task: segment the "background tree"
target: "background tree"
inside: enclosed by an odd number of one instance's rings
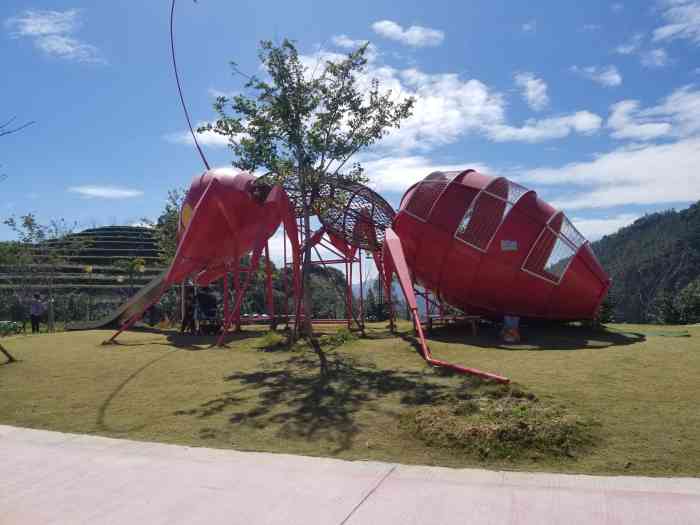
[[[173,189],[168,191],[165,208],[154,225],[159,248],[161,253],[160,258],[164,265],[169,266],[176,253],[177,245],[177,235],[179,223],[179,216],[181,207],[187,192],[183,189]]]
[[[675,324],[681,321],[679,310],[673,293],[660,289],[648,306],[647,310],[646,321],[658,324]]]
[[[685,287],[678,295],[675,303],[679,316],[680,322],[688,324],[700,323],[700,276]]]
[[[255,92],[254,96],[238,95],[232,98],[219,97],[214,106],[219,116],[218,121],[199,130],[212,130],[229,138],[229,144],[236,156],[233,166],[250,171],[267,170],[266,181],[279,183],[295,198],[303,223],[304,238],[311,236],[311,218],[315,213],[315,206],[323,206],[321,190],[326,177],[334,176],[356,181],[364,181],[362,166],[351,161],[357,153],[377,142],[411,114],[414,99],[396,100],[390,91],[382,92],[376,79],[372,79],[367,90],[361,87],[360,77],[366,67],[368,43],[338,61],[326,60],[311,70],[305,65],[294,43],[286,39],[278,46],[267,40],[261,43],[259,58],[270,80],[251,77],[245,87]],[[306,245],[302,258],[302,275],[305,312],[312,312],[310,283],[311,271],[311,247]],[[311,338],[315,350],[319,351],[311,330],[310,317],[308,314],[302,331]]]
[[[10,287],[14,292],[15,299],[27,305],[30,295],[38,291],[48,293],[48,325],[52,328],[54,312],[55,288],[57,277],[68,263],[68,256],[75,254],[84,247],[89,238],[82,238],[72,235],[76,225],[68,225],[63,219],[50,221],[47,225],[39,223],[34,214],[30,213],[17,218],[11,217],[3,222],[17,235],[17,240],[6,244],[0,252],[0,260],[6,270],[6,277],[10,282]]]
[[[17,117],[12,117],[11,119],[0,124],[0,137],[6,136],[19,131],[33,124],[35,122],[29,122],[19,125],[13,125]],[[4,245],[0,250],[0,267],[7,264],[15,261],[14,255],[16,254],[16,250],[14,250],[10,246],[8,250]],[[14,357],[0,344],[0,350],[5,356],[10,363],[16,361]],[[8,175],[0,173],[0,182],[4,181]],[[19,303],[13,304],[14,310],[16,313],[18,311]],[[16,303],[16,297],[12,297],[13,301]]]
[[[129,282],[130,295],[133,295],[135,291],[134,278],[137,273],[143,273],[146,267],[146,263],[144,259],[140,257],[136,257],[131,259],[124,259],[116,261],[114,265],[122,270],[128,278]]]
[[[615,306],[616,302],[614,297],[610,291],[599,308],[597,320],[598,323],[603,324],[611,323],[615,321]]]
[[[6,121],[0,123],[0,138],[20,131],[34,124],[34,121],[27,122],[22,124],[16,124],[17,117],[15,116]],[[0,183],[7,178],[7,175],[0,173]],[[0,167],[2,166],[0,163]]]
[[[620,322],[660,322],[667,323],[680,322],[677,298],[684,288],[700,277],[700,201],[679,212],[671,210],[647,215],[620,230],[593,243],[592,247],[602,265],[612,278],[611,294],[616,299],[613,306],[615,321]]]
[[[365,303],[365,309],[368,320],[373,321],[386,321],[389,317],[389,304],[385,295],[381,281],[377,278],[371,282],[366,294]]]

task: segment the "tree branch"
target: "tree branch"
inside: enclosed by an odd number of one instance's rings
[[[36,123],[35,121],[31,121],[23,124],[14,128],[9,127],[16,119],[16,117],[12,117],[10,120],[0,125],[0,137],[12,134],[20,131]]]

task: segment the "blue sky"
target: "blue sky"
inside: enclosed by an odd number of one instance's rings
[[[683,207],[700,198],[700,8],[700,0],[515,2],[502,0],[458,2],[389,2],[384,0],[265,2],[218,0],[178,0],[176,42],[185,95],[195,122],[212,120],[214,94],[241,91],[244,79],[232,75],[228,63],[234,59],[244,73],[258,72],[257,44],[260,39],[294,38],[310,64],[369,40],[373,51],[365,78],[375,77],[398,94],[417,96],[415,115],[401,129],[361,157],[374,186],[395,205],[406,188],[436,168],[476,168],[514,178],[565,210],[587,236],[594,239],[654,210]],[[186,135],[169,58],[168,0],[106,2],[29,0],[0,3],[0,58],[3,68],[1,119],[37,122],[22,132],[0,139],[0,172],[9,176],[1,185],[0,217],[33,211],[44,221],[61,217],[84,226],[131,223],[143,217],[156,218],[170,188],[185,187],[203,167]],[[225,167],[233,157],[218,137],[203,136],[202,141],[211,164]],[[10,238],[10,232],[2,226],[0,238]]]

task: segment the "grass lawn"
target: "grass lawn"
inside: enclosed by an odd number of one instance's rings
[[[327,350],[332,372],[329,385],[320,385],[316,356],[307,349],[264,348],[266,329],[252,327],[231,338],[225,349],[210,348],[211,339],[182,336],[174,332],[137,331],[123,334],[118,345],[100,346],[111,332],[95,331],[8,337],[1,342],[20,362],[0,366],[0,424],[192,445],[410,463],[587,473],[700,476],[700,326],[683,327],[612,325],[604,332],[579,328],[526,330],[524,344],[503,346],[487,327],[476,339],[466,330],[437,328],[429,342],[435,357],[509,376],[522,390],[534,393],[541,402],[556,405],[594,422],[595,446],[573,457],[524,457],[517,460],[482,458],[454,449],[428,446],[406,427],[405,417],[424,407],[453,404],[455,394],[477,388],[472,380],[427,367],[416,352],[409,325],[403,324],[400,336],[391,336],[382,324],[372,324],[367,336]]]

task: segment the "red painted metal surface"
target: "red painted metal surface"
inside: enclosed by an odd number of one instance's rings
[[[610,285],[610,279],[600,265],[586,240],[564,215],[537,197],[536,193],[506,179],[487,176],[471,170],[461,172],[434,173],[408,190],[402,200],[401,207],[393,222],[393,228],[400,239],[412,279],[431,291],[446,302],[469,313],[498,318],[504,315],[561,320],[593,319]]]
[[[536,193],[503,178],[493,178],[468,169],[462,172],[436,172],[407,190],[391,228],[382,229],[383,244],[377,239],[377,227],[364,207],[354,211],[352,228],[347,229],[344,216],[341,232],[351,238],[321,229],[304,241],[315,249],[319,243],[339,258],[317,263],[346,263],[348,323],[352,316],[352,267],[361,244],[368,246],[380,271],[389,297],[392,275],[396,273],[410,309],[421,345],[421,354],[429,364],[506,383],[507,377],[434,359],[425,340],[412,284],[417,282],[439,299],[468,313],[501,319],[503,315],[568,320],[593,318],[611,283],[586,241],[565,216],[537,197]],[[221,175],[208,171],[193,181],[181,210],[177,254],[162,284],[161,291],[192,276],[200,285],[216,281],[233,269],[236,298],[232,309],[229,304],[220,343],[233,321],[240,325],[240,306],[253,272],[248,272],[242,286],[238,279],[240,258],[252,252],[250,268],[256,268],[268,240],[282,223],[292,246],[295,318],[302,316],[300,296],[300,247],[293,207],[282,188],[257,185],[251,174]],[[269,263],[266,267],[267,303],[272,316],[271,274]],[[142,310],[121,328],[127,328],[140,317]],[[322,243],[324,233],[329,237],[330,245]]]
[[[473,368],[465,367],[440,360],[434,358],[426,342],[419,315],[414,291],[403,249],[401,240],[390,227],[385,233],[384,254],[385,268],[390,276],[393,272],[397,274],[400,286],[406,299],[411,312],[420,343],[422,356],[430,365],[450,369],[460,373],[468,374],[503,383],[508,383],[509,379],[499,375]]]
[[[236,296],[235,304],[226,317],[219,343],[234,320],[239,320],[243,296],[254,272],[248,272],[243,286],[239,288],[238,271],[240,258],[252,251],[251,268],[255,268],[268,240],[283,222],[292,246],[294,294],[299,298],[300,286],[299,257],[300,251],[296,224],[292,206],[285,192],[279,186],[269,187],[255,183],[255,177],[242,171],[232,175],[208,171],[193,180],[181,209],[177,250],[171,266],[161,284],[159,293],[152,296],[150,301],[140,306],[138,313],[132,316],[111,339],[112,340],[138,320],[146,309],[159,300],[161,295],[172,285],[192,277],[198,284],[205,285],[220,279],[233,267]],[[269,276],[267,299],[271,303],[271,285]]]

